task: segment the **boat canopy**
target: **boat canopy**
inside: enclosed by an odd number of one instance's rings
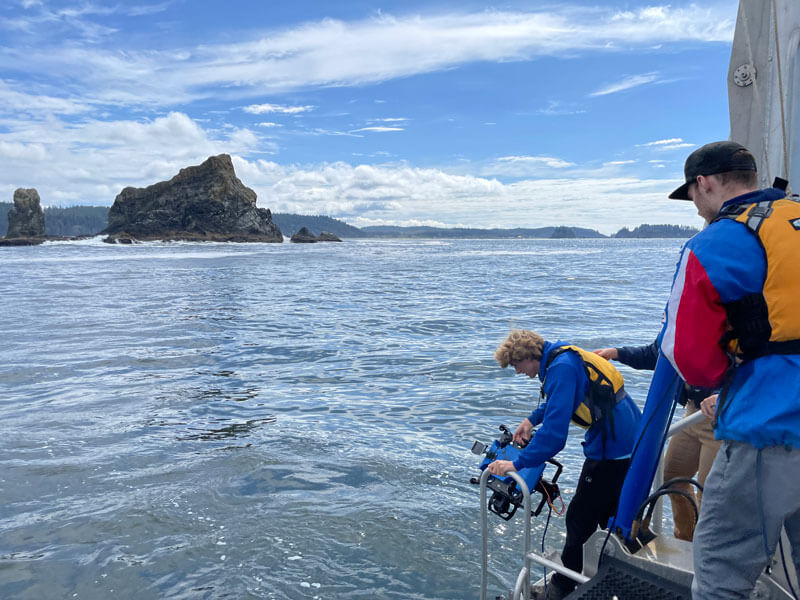
[[[731,139],[747,147],[756,157],[759,175],[759,187],[771,187],[775,176],[789,180],[790,190],[800,191],[800,0],[740,0],[728,78],[728,87],[731,133]]]

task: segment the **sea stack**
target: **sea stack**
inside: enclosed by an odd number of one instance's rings
[[[45,234],[45,217],[37,190],[33,188],[28,189],[18,188],[14,193],[13,206],[8,213],[8,227],[6,238],[43,238]]]
[[[253,242],[283,242],[283,236],[273,221],[270,210],[256,207],[256,193],[241,182],[236,176],[230,155],[223,154],[209,158],[200,165],[183,168],[173,179],[143,188],[127,187],[120,192],[109,211],[108,227],[102,232],[108,235],[107,242],[137,240],[175,240]]]
[[[321,232],[319,236],[315,236],[307,227],[302,227],[301,229],[291,236],[290,241],[294,243],[311,243],[332,241],[335,242],[340,242],[343,241],[334,234],[329,232]]]
[[[303,227],[290,237],[290,241],[293,243],[315,243],[318,241],[316,236],[309,230],[305,227]]]

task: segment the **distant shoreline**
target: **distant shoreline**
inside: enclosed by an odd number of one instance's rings
[[[343,239],[571,239],[628,238],[680,238],[687,239],[699,231],[694,227],[675,225],[641,225],[631,230],[625,227],[610,235],[605,235],[593,229],[569,226],[548,226],[536,228],[445,228],[418,226],[414,227],[386,226],[354,227],[341,220],[326,216],[302,215],[287,213],[273,213],[272,219],[287,239],[304,226],[316,235],[324,231],[332,233]],[[64,207],[45,207],[45,231],[47,236],[79,236],[94,235],[107,227],[109,207],[83,206]],[[7,229],[7,213],[14,204],[0,202],[0,236],[5,236]]]

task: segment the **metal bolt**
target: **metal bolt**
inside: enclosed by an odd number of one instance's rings
[[[756,78],[756,69],[751,63],[745,63],[736,68],[733,75],[733,79],[735,84],[740,87],[745,87],[753,84]]]

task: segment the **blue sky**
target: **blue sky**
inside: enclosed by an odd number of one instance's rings
[[[729,136],[726,78],[737,7],[737,0],[657,3],[626,0],[555,2],[300,0],[294,2],[182,0],[4,0],[0,12],[0,200],[10,202],[17,187],[36,187],[44,205],[110,205],[124,186],[142,187],[165,179],[213,154],[230,153],[240,180],[257,192],[259,205],[277,212],[331,215],[358,226],[381,224],[492,227],[579,225],[607,233],[644,223],[702,224],[691,203],[666,200],[666,194],[682,180],[683,159],[694,147]]]

